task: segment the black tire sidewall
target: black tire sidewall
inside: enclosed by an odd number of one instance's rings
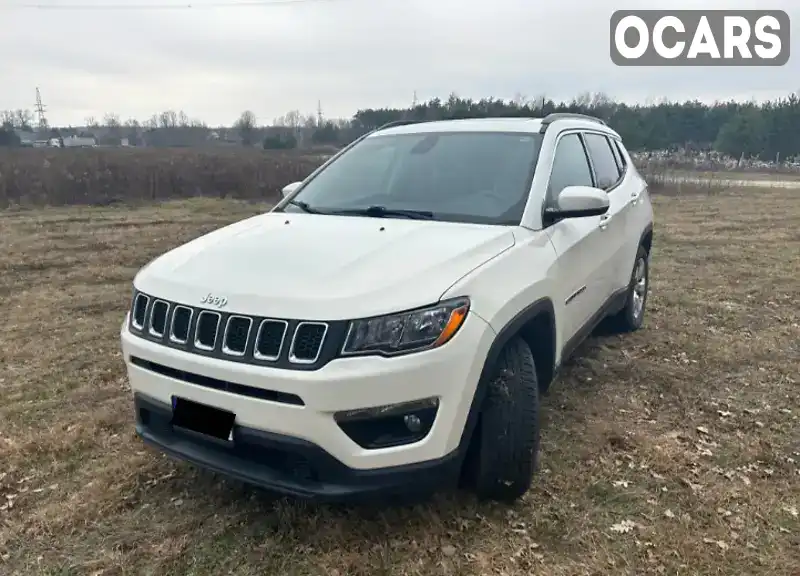
[[[504,348],[492,372],[492,380],[488,381],[477,437],[472,440],[478,443],[477,460],[473,469],[473,478],[470,483],[476,491],[479,498],[510,502],[522,496],[530,486],[538,463],[540,431],[539,426],[539,392],[533,355],[527,343],[521,337],[514,337]],[[515,373],[498,384],[498,376],[510,366],[515,366]]]
[[[625,312],[625,318],[627,323],[631,329],[638,329],[643,325],[646,312],[646,307],[650,289],[649,264],[649,255],[643,246],[639,246],[630,279]],[[644,268],[646,281],[645,290],[641,313],[637,319],[634,313],[634,302],[635,274],[636,268],[640,259],[644,259]]]

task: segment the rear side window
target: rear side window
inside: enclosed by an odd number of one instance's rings
[[[624,146],[621,141],[613,141],[614,146],[620,159],[623,173],[626,167],[627,169],[627,163]]]
[[[621,171],[614,153],[608,138],[602,135],[591,133],[586,133],[584,137],[594,168],[597,181],[596,187],[607,190],[617,184],[621,175]]]
[[[584,147],[578,134],[567,134],[559,140],[555,153],[548,189],[548,198],[552,202],[566,186],[594,186],[590,168]]]
[[[626,164],[619,147],[619,143],[613,139],[609,139],[612,151],[620,171],[620,173],[624,173]]]

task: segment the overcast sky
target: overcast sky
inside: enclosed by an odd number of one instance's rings
[[[243,109],[254,111],[261,125],[288,111],[315,112],[319,100],[326,116],[346,117],[363,107],[408,106],[415,90],[420,101],[454,92],[466,97],[512,97],[517,93],[567,99],[583,91],[603,91],[618,99],[634,101],[663,98],[740,99],[776,97],[800,89],[800,55],[796,33],[792,39],[792,59],[782,68],[619,68],[610,63],[608,19],[615,8],[781,8],[800,23],[799,0],[735,1],[557,0],[549,3],[536,0],[294,0],[290,5],[234,6],[248,0],[30,0],[0,0],[0,109],[33,108],[36,86],[40,87],[51,125],[82,124],[85,118],[115,111],[120,117],[145,119],[164,109],[185,110],[189,116],[214,125],[232,123]],[[191,1],[192,9],[74,9],[74,5],[186,5]],[[37,10],[32,4],[63,5],[61,10]]]

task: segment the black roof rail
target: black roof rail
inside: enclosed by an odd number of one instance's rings
[[[407,119],[403,120],[397,120],[388,122],[380,126],[373,130],[375,132],[394,127],[409,125],[424,122],[424,120],[419,120]]]
[[[595,122],[607,126],[609,125],[603,120],[593,116],[577,113],[550,113],[541,122],[541,127],[540,131],[541,133],[545,132],[549,125],[558,120],[567,119],[577,119]]]

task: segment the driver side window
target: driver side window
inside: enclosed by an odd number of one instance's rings
[[[579,134],[573,133],[562,137],[557,144],[548,187],[547,196],[548,206],[552,204],[564,188],[570,186],[594,186],[592,175],[585,148]]]

